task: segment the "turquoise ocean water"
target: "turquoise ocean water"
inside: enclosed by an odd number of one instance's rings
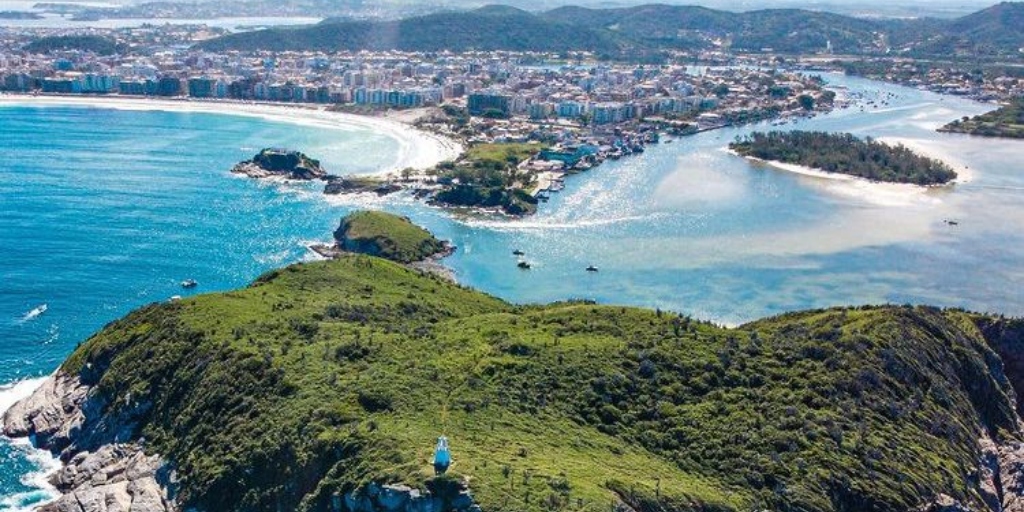
[[[12,385],[48,374],[89,334],[138,306],[177,295],[241,287],[265,270],[310,257],[305,243],[328,239],[339,218],[352,208],[377,207],[407,215],[460,246],[448,263],[462,282],[516,302],[542,302],[573,297],[674,310],[729,324],[795,309],[845,304],[919,302],[1019,315],[1024,313],[1024,143],[934,133],[934,128],[954,118],[984,112],[990,106],[862,80],[831,76],[829,80],[876,106],[855,107],[781,128],[840,130],[883,138],[897,137],[969,167],[972,181],[949,189],[919,192],[813,178],[752,164],[722,150],[736,135],[770,126],[715,131],[649,147],[645,154],[612,162],[574,178],[531,219],[513,220],[455,215],[415,202],[410,197],[325,199],[314,186],[256,182],[229,176],[227,168],[265,146],[293,146],[321,159],[334,172],[370,172],[393,164],[399,151],[397,142],[364,129],[336,130],[226,115],[65,107],[0,106],[0,380],[0,408],[20,391]],[[0,511],[23,509],[49,497],[39,477],[46,458],[0,439]],[[528,272],[517,269],[512,249],[523,249],[534,267]],[[197,291],[184,293],[178,283],[190,277],[200,282]],[[593,263],[599,273],[584,272]]]

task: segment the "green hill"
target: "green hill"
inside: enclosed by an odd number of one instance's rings
[[[996,110],[969,118],[967,117],[951,122],[938,130],[944,132],[963,133],[980,136],[1024,139],[1024,98],[1017,98]]]
[[[524,11],[509,7],[486,7],[469,12],[446,12],[408,18],[397,21],[347,21],[329,20],[310,27],[272,29],[234,34],[202,43],[200,47],[211,51],[260,49],[277,51],[298,50],[313,50],[328,51],[369,49],[374,50],[435,51],[447,50],[456,51],[480,50],[551,51],[587,50],[610,53],[618,52],[621,48],[612,35],[557,22],[547,21]]]
[[[264,275],[248,288],[141,308],[87,340],[61,367],[62,374],[77,375],[92,391],[64,456],[92,448],[98,432],[114,432],[118,442],[138,440],[147,452],[161,454],[176,472],[177,501],[182,508],[217,511],[344,510],[379,491],[375,484],[401,483],[450,498],[467,485],[476,503],[485,511],[608,510],[620,505],[639,512],[785,510],[809,511],[909,511],[941,499],[980,509],[1011,478],[979,474],[983,437],[1005,444],[1021,438],[1011,382],[1020,380],[1020,352],[1024,327],[1020,322],[924,307],[843,308],[790,314],[728,329],[661,311],[580,303],[518,306],[383,259],[350,254],[333,261],[295,265]],[[435,437],[449,437],[454,462],[447,476],[435,478],[430,462]],[[1013,363],[1005,369],[995,347]]]
[[[335,233],[335,238],[340,248],[348,251],[372,255],[402,263],[410,263],[422,260],[448,250],[448,246],[436,238],[428,231],[412,223],[406,218],[379,211],[361,211],[349,215],[343,219],[340,226]]]
[[[1024,46],[1024,2],[1004,2],[953,21],[914,46],[916,52],[929,55],[956,54],[968,56],[1022,57]]]
[[[125,50],[114,40],[106,37],[94,35],[61,35],[59,36],[47,36],[34,40],[23,48],[26,52],[35,53],[52,53],[58,51],[74,50],[76,51],[91,52],[101,55],[111,55]]]

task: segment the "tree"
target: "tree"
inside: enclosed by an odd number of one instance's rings
[[[815,101],[813,97],[805,94],[798,97],[798,101],[801,107],[805,110],[809,111],[814,109],[815,105]]]

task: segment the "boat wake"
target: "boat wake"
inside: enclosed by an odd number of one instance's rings
[[[25,379],[10,384],[0,385],[0,419],[6,411],[17,402],[29,396],[44,383],[48,377],[38,377],[40,378]]]
[[[485,228],[495,231],[527,231],[550,230],[563,230],[596,227],[633,222],[656,220],[665,214],[653,213],[655,214],[634,215],[604,218],[596,218],[572,220],[555,218],[541,219],[530,218],[513,220],[503,219],[456,219],[466,226],[477,228]]]

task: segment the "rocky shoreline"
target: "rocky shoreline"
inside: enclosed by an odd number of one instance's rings
[[[91,385],[86,384],[82,378],[58,372],[48,379],[29,397],[14,404],[2,417],[3,435],[12,438],[28,438],[36,448],[48,451],[61,460],[63,467],[48,478],[62,496],[38,509],[44,512],[168,512],[178,510],[174,500],[176,481],[174,469],[159,456],[146,453],[142,444],[135,440],[134,413],[146,408],[140,405],[119,415],[109,416],[105,410],[107,405]]]
[[[13,405],[2,417],[2,434],[13,439],[28,438],[36,448],[49,451],[61,460],[63,467],[48,477],[49,482],[62,494],[57,499],[38,508],[38,512],[176,512],[181,510],[175,499],[178,483],[173,466],[159,455],[145,452],[144,440],[136,440],[134,413],[149,407],[134,407],[131,412],[111,416],[95,387],[87,384],[81,378],[57,371],[29,396]],[[382,485],[371,483],[358,490],[335,496],[331,506],[331,512],[416,512],[446,510],[461,512],[481,512],[465,484],[452,481],[447,489],[421,490],[402,484]]]

